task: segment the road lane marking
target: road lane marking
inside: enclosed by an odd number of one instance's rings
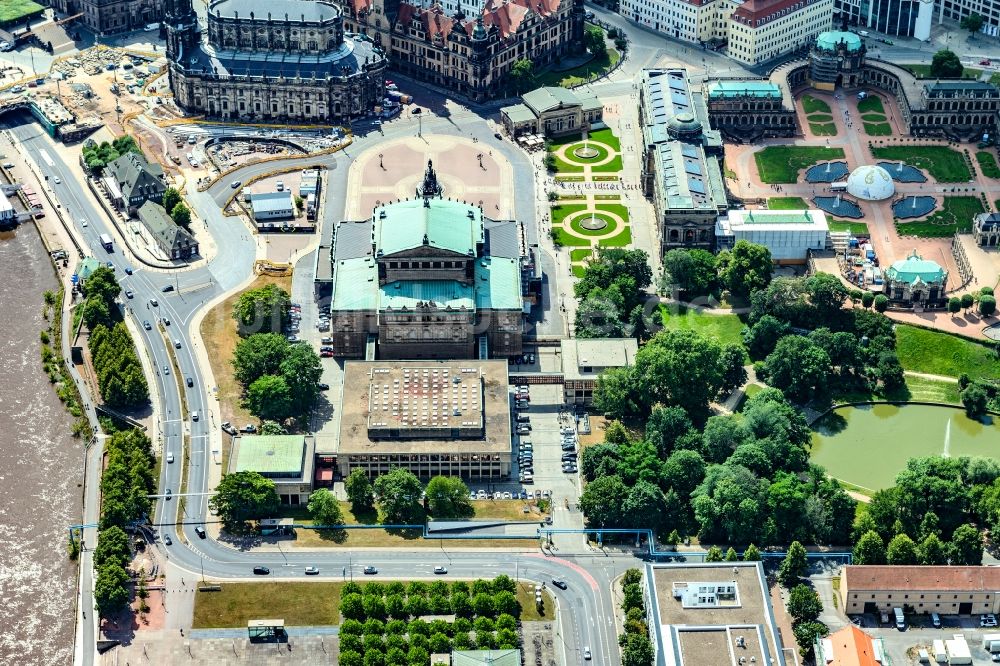
[[[48,152],[44,149],[40,149],[39,154],[47,165],[52,168],[55,164]]]

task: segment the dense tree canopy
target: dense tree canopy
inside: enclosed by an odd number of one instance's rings
[[[661,277],[660,292],[669,295],[677,288],[687,298],[707,295],[715,291],[719,284],[718,269],[716,256],[705,250],[672,249],[663,256],[663,273]]]
[[[394,468],[389,473],[379,476],[375,481],[374,486],[382,516],[382,522],[389,524],[405,524],[410,525],[423,523],[423,511],[421,503],[421,497],[423,489],[417,477],[407,470],[402,468]]]
[[[469,496],[469,488],[459,477],[436,476],[429,481],[425,489],[425,493],[429,509],[435,520],[454,520],[471,518],[474,513]]]
[[[771,254],[767,247],[741,239],[736,242],[731,250],[725,250],[718,255],[718,263],[721,282],[735,295],[748,298],[752,293],[765,287],[770,283],[773,267]]]
[[[958,56],[950,50],[946,49],[942,49],[935,52],[931,62],[930,71],[931,77],[938,78],[961,78],[964,69]]]
[[[259,288],[248,290],[242,293],[234,306],[233,317],[236,321],[238,330],[241,336],[247,336],[257,333],[280,333],[284,325],[289,320],[290,306],[290,296],[285,290],[272,283]]]
[[[248,520],[272,517],[280,504],[273,480],[266,478],[254,471],[243,471],[224,474],[216,490],[216,494],[210,498],[209,503],[227,529],[239,528]]]
[[[366,513],[374,509],[375,503],[374,489],[370,480],[364,470],[360,468],[355,468],[348,477],[345,482],[345,488],[352,510],[355,514]]]

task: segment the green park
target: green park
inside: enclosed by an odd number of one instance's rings
[[[845,156],[843,149],[811,146],[769,146],[753,154],[762,182],[772,184],[790,184],[798,182],[801,170],[820,162],[839,160],[843,160]]]

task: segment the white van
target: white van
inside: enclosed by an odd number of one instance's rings
[[[158,31],[160,27],[160,23],[149,23],[151,24],[147,24],[144,28],[144,31],[149,32]]]

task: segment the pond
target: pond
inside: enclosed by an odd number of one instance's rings
[[[899,219],[908,219],[922,217],[933,211],[936,207],[936,199],[932,196],[909,196],[901,199],[892,205],[892,209],[895,217]]]
[[[846,162],[828,162],[815,165],[811,167],[806,171],[805,176],[806,181],[810,183],[830,183],[846,179],[849,172]]]
[[[967,418],[962,409],[921,405],[879,405],[838,408],[818,423],[813,434],[811,461],[824,467],[830,475],[860,487],[875,490],[891,487],[898,472],[904,469],[908,459],[932,455],[959,456],[981,456],[1000,459],[1000,426],[995,422],[987,425]]]

